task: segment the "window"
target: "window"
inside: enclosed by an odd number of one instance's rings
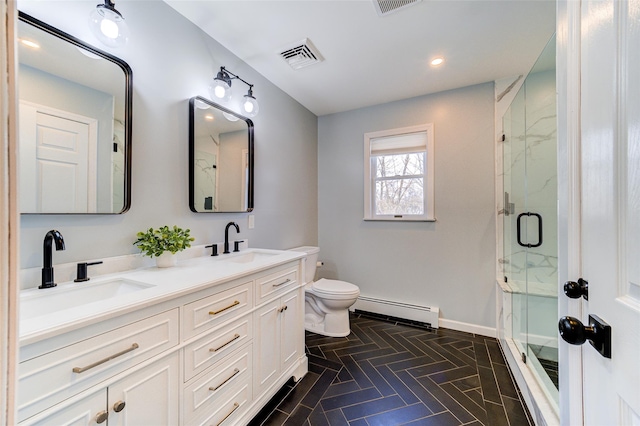
[[[364,220],[434,221],[434,158],[433,123],[410,127],[369,133],[364,134],[364,165],[365,193]]]

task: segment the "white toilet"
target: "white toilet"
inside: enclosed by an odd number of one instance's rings
[[[356,285],[343,281],[323,279],[314,282],[314,280],[319,252],[319,247],[305,246],[291,249],[293,251],[303,252],[307,253],[305,269],[305,329],[311,332],[332,337],[344,337],[350,334],[349,315],[349,309],[356,301],[360,293],[359,289]]]

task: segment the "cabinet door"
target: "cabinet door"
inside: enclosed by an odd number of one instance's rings
[[[109,415],[108,426],[161,425],[177,425],[179,421],[179,391],[180,385],[179,370],[180,366],[179,359],[179,353],[176,352],[136,372],[117,382],[108,388],[108,405]]]
[[[280,356],[281,364],[281,370],[285,370],[295,362],[299,357],[304,349],[304,332],[302,328],[303,322],[302,306],[300,306],[300,289],[282,297],[282,305],[287,308],[281,313],[281,352]]]
[[[107,399],[107,393],[105,389],[70,404],[64,403],[59,404],[50,409],[43,412],[24,421],[19,424],[21,426],[43,426],[47,425],[64,426],[96,426],[99,415],[101,415],[102,424],[107,426],[105,406]]]
[[[256,331],[254,339],[255,345],[254,354],[254,394],[259,395],[277,378],[280,370],[280,331],[281,301],[278,299],[261,308],[255,312],[254,322]]]

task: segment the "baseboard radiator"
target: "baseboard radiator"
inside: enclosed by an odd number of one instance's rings
[[[359,296],[355,304],[350,309],[354,311],[358,310],[398,318],[429,324],[432,328],[438,328],[439,324],[439,308],[436,307],[422,306],[363,296]]]

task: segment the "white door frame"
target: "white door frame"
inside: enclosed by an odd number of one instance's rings
[[[581,229],[580,196],[581,192],[580,125],[581,25],[581,2],[577,0],[557,0],[557,35],[556,80],[558,95],[558,239],[558,318],[568,315],[582,319],[582,299],[570,299],[563,294],[563,283],[570,280],[575,282],[581,275]],[[583,425],[582,364],[581,347],[559,342],[559,387],[561,391],[559,395],[560,421],[562,425]]]
[[[17,372],[18,319],[17,313],[19,287],[18,283],[19,261],[18,257],[19,231],[19,214],[17,184],[17,167],[18,163],[17,146],[17,66],[15,44],[17,17],[16,2],[12,0],[0,0],[0,182],[0,245],[0,397],[0,424],[15,424],[15,398],[17,386],[16,376]]]

